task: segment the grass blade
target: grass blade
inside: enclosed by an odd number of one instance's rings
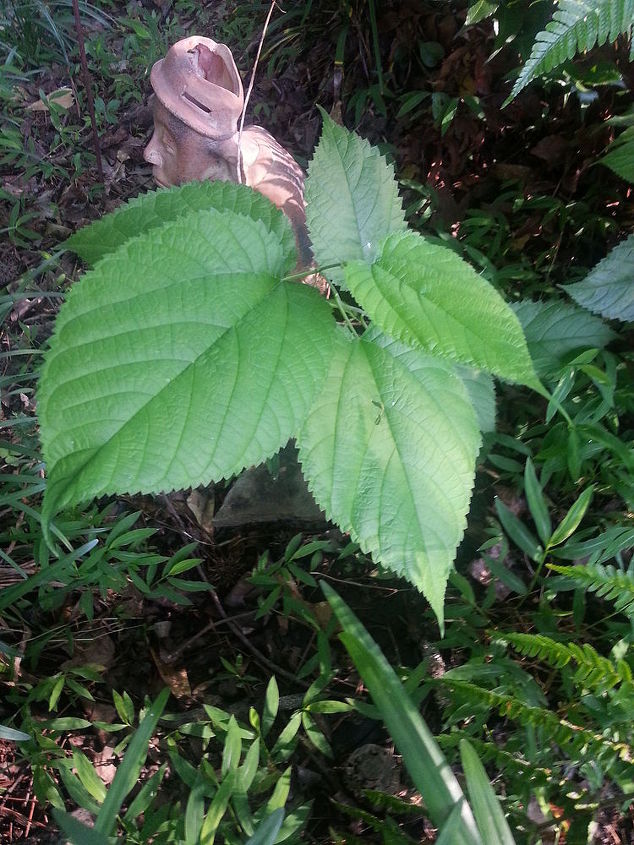
[[[279,808],[274,811],[268,816],[264,820],[258,827],[254,834],[248,839],[245,845],[273,845],[283,822],[284,816],[284,808]]]
[[[529,457],[526,462],[524,476],[525,488],[525,492],[530,512],[532,516],[539,536],[543,543],[546,544],[550,537],[552,529],[550,517],[540,484],[539,484],[533,464]]]
[[[53,809],[53,815],[58,825],[69,841],[73,845],[110,845],[109,840],[107,836],[85,825],[71,815],[58,809]]]
[[[573,534],[583,518],[588,507],[594,491],[594,486],[592,485],[584,490],[576,501],[572,505],[564,518],[554,531],[549,542],[549,547],[553,547],[563,542]]]
[[[539,562],[542,551],[541,546],[533,535],[524,524],[500,499],[495,498],[495,508],[499,519],[505,531],[513,542],[534,561]]]
[[[464,738],[460,743],[461,759],[473,812],[476,818],[480,832],[486,845],[515,845],[514,839],[498,799],[491,785],[485,769],[473,748]]]
[[[415,785],[420,790],[431,818],[436,826],[441,827],[450,816],[456,805],[461,805],[461,825],[453,840],[454,845],[483,845],[475,821],[457,780],[434,738],[395,673],[374,641],[357,618],[337,593],[322,581],[322,589],[344,631],[339,637],[346,647],[374,700]]]
[[[118,768],[95,823],[95,830],[107,836],[113,832],[119,811],[126,797],[137,782],[140,771],[146,757],[149,743],[169,696],[169,689],[165,688],[152,704],[138,727]]]

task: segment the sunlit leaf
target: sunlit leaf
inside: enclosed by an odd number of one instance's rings
[[[437,359],[399,344],[373,332],[362,339],[340,338],[333,349],[330,371],[324,386],[317,397],[299,437],[300,459],[311,490],[326,513],[386,567],[405,576],[424,593],[441,621],[446,580],[465,526],[480,439],[475,415],[463,385],[450,367]]]
[[[406,226],[392,166],[388,165],[377,149],[361,138],[335,123],[322,111],[324,123],[322,135],[309,166],[306,184],[307,222],[316,260],[321,267],[357,259],[373,260],[383,239],[392,232],[404,230]],[[340,269],[330,269],[325,274],[339,283],[343,283],[343,275]]]
[[[392,234],[382,244],[376,259],[370,264],[364,261],[350,262],[346,267],[346,279],[349,289],[377,326],[395,339],[437,355],[484,370],[504,379],[528,384],[535,383],[536,379],[521,327],[514,313],[494,288],[452,250],[427,241],[416,232]]]

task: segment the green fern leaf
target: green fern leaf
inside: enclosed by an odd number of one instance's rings
[[[612,560],[621,552],[634,547],[634,529],[617,525],[608,527],[598,535],[587,539],[576,539],[574,535],[564,546],[557,550],[557,557],[565,560],[574,561],[586,558],[586,565],[602,564]]]
[[[634,19],[634,0],[560,0],[551,22],[547,25],[545,30],[538,34],[529,59],[524,66],[507,101],[514,99],[518,93],[539,75],[547,73],[573,57],[577,52],[590,50],[596,45],[600,46],[608,40],[614,41],[620,33],[631,32]]]
[[[548,769],[536,766],[534,762],[526,760],[516,751],[512,753],[497,746],[494,742],[482,740],[470,735],[468,740],[474,747],[483,763],[495,762],[498,771],[511,773],[514,778],[530,775],[531,781],[535,784],[545,784],[552,774]],[[464,734],[461,730],[442,734],[435,737],[442,750],[457,749],[460,741]]]
[[[574,683],[579,687],[588,689],[599,694],[622,684],[631,684],[631,672],[628,665],[622,661],[615,665],[612,661],[598,654],[590,644],[586,643],[580,646],[575,643],[566,644],[541,634],[504,633],[492,635],[494,641],[508,643],[520,654],[530,657],[535,657],[556,668],[562,668],[572,661],[578,665],[573,678]]]
[[[630,616],[634,616],[634,570],[631,566],[627,571],[618,569],[613,566],[605,566],[598,564],[565,566],[549,564],[550,569],[571,579],[580,586],[609,601],[613,601],[616,609]]]
[[[438,682],[453,695],[460,699],[498,711],[500,715],[518,722],[524,726],[531,726],[542,730],[546,740],[558,745],[570,757],[577,752],[591,757],[606,770],[627,769],[629,778],[634,775],[634,763],[630,746],[624,742],[617,741],[587,728],[559,718],[555,713],[548,709],[526,704],[512,696],[484,689],[468,682],[442,677]]]

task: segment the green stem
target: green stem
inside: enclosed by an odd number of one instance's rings
[[[339,311],[345,323],[350,330],[353,334],[356,339],[357,333],[347,313],[346,308],[340,297],[338,292],[334,286],[331,286],[331,292],[335,301]]]
[[[321,274],[325,271],[330,269],[337,268],[341,266],[338,262],[333,264],[315,268],[315,267],[308,268],[297,273],[287,275],[283,277],[282,281],[293,281],[299,279],[305,278],[311,275]]]

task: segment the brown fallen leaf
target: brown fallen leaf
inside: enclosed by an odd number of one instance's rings
[[[164,662],[158,654],[151,648],[150,653],[161,678],[167,685],[176,699],[180,700],[192,697],[192,692],[187,673],[185,667],[179,668]]]
[[[62,87],[46,95],[46,101],[39,99],[27,106],[26,109],[32,111],[50,111],[49,103],[53,103],[56,106],[62,109],[67,110],[71,108],[75,102],[73,93],[71,89],[66,87]]]

